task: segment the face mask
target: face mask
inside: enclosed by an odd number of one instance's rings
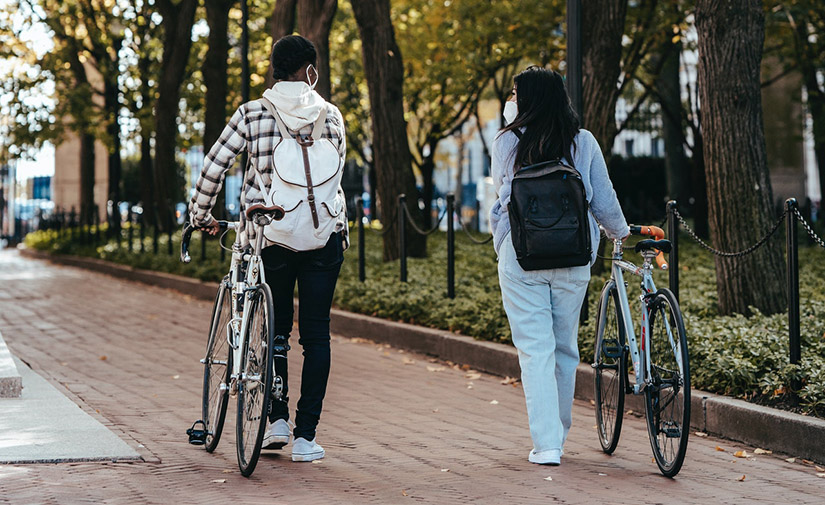
[[[503,115],[505,120],[508,125],[514,121],[518,115],[518,110],[517,103],[512,101],[507,101],[504,106]]]
[[[309,83],[310,90],[314,90],[317,84],[319,79],[319,75],[317,71],[314,66],[310,64],[307,68],[306,72],[307,78],[307,83]],[[311,83],[311,79],[309,75],[309,69],[312,68],[316,75],[316,77],[315,82]]]

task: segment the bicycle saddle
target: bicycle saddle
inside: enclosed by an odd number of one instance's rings
[[[278,221],[284,217],[285,213],[284,209],[279,205],[268,206],[261,204],[255,204],[247,208],[245,212],[246,216],[249,221],[254,221],[257,216],[262,215],[270,216],[273,220]]]
[[[635,251],[638,252],[649,250],[656,250],[666,254],[670,253],[672,246],[671,242],[665,239],[657,240],[651,240],[647,239],[639,242],[635,245]]]

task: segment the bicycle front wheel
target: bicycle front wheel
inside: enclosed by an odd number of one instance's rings
[[[616,449],[621,432],[627,375],[625,344],[625,330],[619,306],[618,294],[614,283],[610,282],[603,289],[599,303],[594,362],[592,366],[595,373],[595,400],[597,427],[601,447],[605,453],[610,454]]]
[[[269,286],[262,283],[251,295],[245,305],[249,311],[248,320],[241,361],[241,372],[238,382],[238,407],[236,429],[236,441],[239,466],[242,474],[248,477],[253,473],[259,457],[264,433],[266,427],[273,377],[274,310],[272,296]]]
[[[219,443],[224,424],[228,401],[228,387],[232,365],[232,350],[227,339],[232,317],[232,300],[231,291],[225,280],[220,284],[214,304],[204,365],[202,405],[202,418],[206,426],[206,435],[205,449],[209,452],[213,452]]]
[[[667,289],[659,289],[650,305],[649,367],[650,371],[649,384],[645,385],[646,417],[650,441],[656,463],[663,475],[673,477],[679,472],[684,460],[688,442],[690,423],[690,383],[689,362],[686,333],[679,305],[671,291]]]

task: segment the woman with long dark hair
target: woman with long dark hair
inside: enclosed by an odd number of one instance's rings
[[[513,342],[518,351],[533,447],[527,459],[532,463],[558,465],[563,452],[563,446],[572,422],[572,408],[576,368],[579,362],[577,339],[579,314],[590,277],[590,265],[525,271],[517,260],[511,235],[508,207],[514,174],[519,168],[557,159],[577,170],[581,176],[590,210],[588,215],[591,249],[591,265],[595,258],[601,224],[610,238],[625,238],[629,230],[608,174],[599,144],[590,132],[579,128],[579,121],[571,106],[562,77],[556,72],[538,67],[529,67],[515,77],[512,96],[505,105],[504,116],[507,123],[493,142],[492,173],[498,198],[491,211],[491,223],[498,260],[498,270],[503,302],[510,326]]]

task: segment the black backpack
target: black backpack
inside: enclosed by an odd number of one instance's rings
[[[557,159],[523,167],[515,172],[511,186],[511,194],[508,209],[512,240],[519,264],[526,271],[589,265],[592,253],[588,212],[589,206],[584,185],[580,173],[574,168]]]

